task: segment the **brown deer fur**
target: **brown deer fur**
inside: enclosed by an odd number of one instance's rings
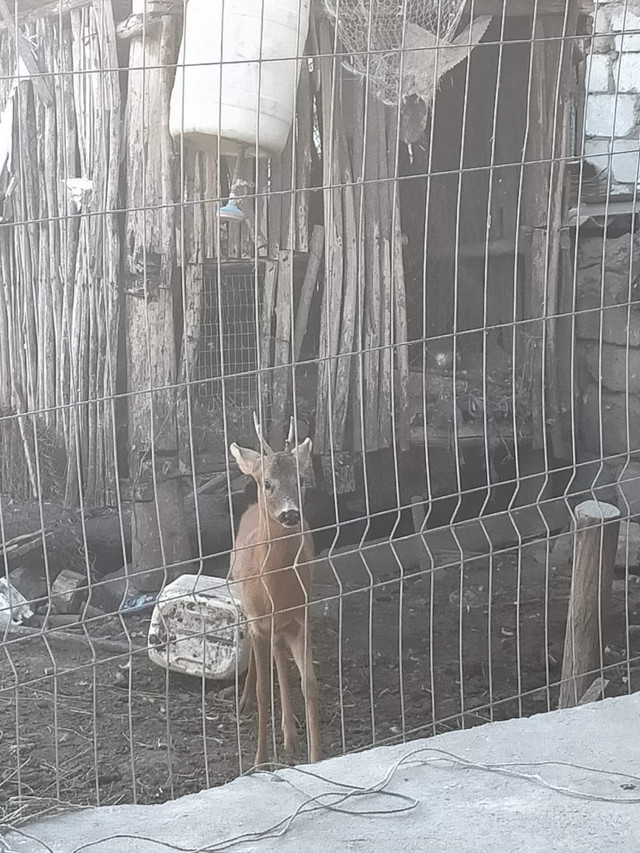
[[[312,540],[302,514],[299,481],[310,459],[311,443],[309,439],[292,449],[293,427],[283,452],[274,453],[264,440],[256,422],[256,427],[264,452],[260,454],[233,444],[230,449],[243,472],[252,476],[257,483],[258,503],[249,507],[241,519],[232,560],[231,574],[248,620],[251,642],[250,662],[240,708],[246,708],[256,697],[258,708],[258,738],[255,765],[267,762],[267,722],[271,705],[271,653],[273,649],[280,691],[285,754],[291,758],[296,748],[296,725],[291,703],[288,674],[290,652],[300,673],[307,714],[309,757],[312,762],[319,760],[321,751],[318,709],[318,689],[313,665],[308,610],[313,552]]]

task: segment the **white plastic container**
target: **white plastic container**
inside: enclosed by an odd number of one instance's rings
[[[148,653],[151,661],[174,672],[216,680],[230,680],[235,678],[236,666],[240,675],[247,669],[249,654],[249,640],[247,624],[239,601],[229,590],[226,580],[192,575],[183,575],[165,587],[158,599],[152,615],[149,631]]]
[[[257,141],[260,156],[277,155],[283,150],[294,118],[295,94],[302,60],[295,58],[302,56],[308,32],[310,0],[189,0],[170,105],[170,132],[177,141],[181,137],[194,147],[217,153],[219,136],[222,155],[234,155],[243,144],[248,155],[254,154]]]
[[[19,625],[33,616],[27,600],[13,585],[10,585],[5,577],[0,577],[0,629],[4,629],[13,625]]]

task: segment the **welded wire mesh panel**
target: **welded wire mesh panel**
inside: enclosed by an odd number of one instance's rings
[[[220,286],[217,286],[217,272],[205,272],[204,283],[204,299],[196,374],[200,395],[209,398],[220,397],[223,389],[219,380],[224,371],[229,378],[225,384],[225,391],[232,397],[235,404],[247,408],[256,407],[256,375],[258,356],[256,325],[256,309],[255,298],[256,276],[250,270],[243,272],[222,272]],[[257,275],[258,294],[262,289],[264,280],[262,275]]]
[[[67,806],[160,802],[229,781],[257,764],[305,761],[634,692],[640,677],[639,495],[640,317],[638,310],[638,14],[631,1],[362,3],[277,0],[38,4],[20,0],[0,9],[0,792],[1,830]]]

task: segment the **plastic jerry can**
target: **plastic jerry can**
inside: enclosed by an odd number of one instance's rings
[[[235,678],[236,666],[239,675],[247,670],[249,655],[249,639],[248,626],[240,603],[224,579],[186,574],[167,585],[161,593],[153,610],[148,637],[148,654],[152,662],[171,671],[214,680],[231,680]]]
[[[233,155],[244,145],[248,155],[266,156],[280,154],[285,146],[294,118],[296,92],[309,25],[310,0],[189,0],[186,9],[184,28],[170,103],[169,127],[172,136],[200,149],[217,154],[219,137],[221,155]]]

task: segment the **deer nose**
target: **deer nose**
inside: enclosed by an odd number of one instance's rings
[[[284,526],[290,527],[298,525],[300,521],[300,514],[298,510],[292,509],[291,510],[283,511],[278,517],[279,522]]]

